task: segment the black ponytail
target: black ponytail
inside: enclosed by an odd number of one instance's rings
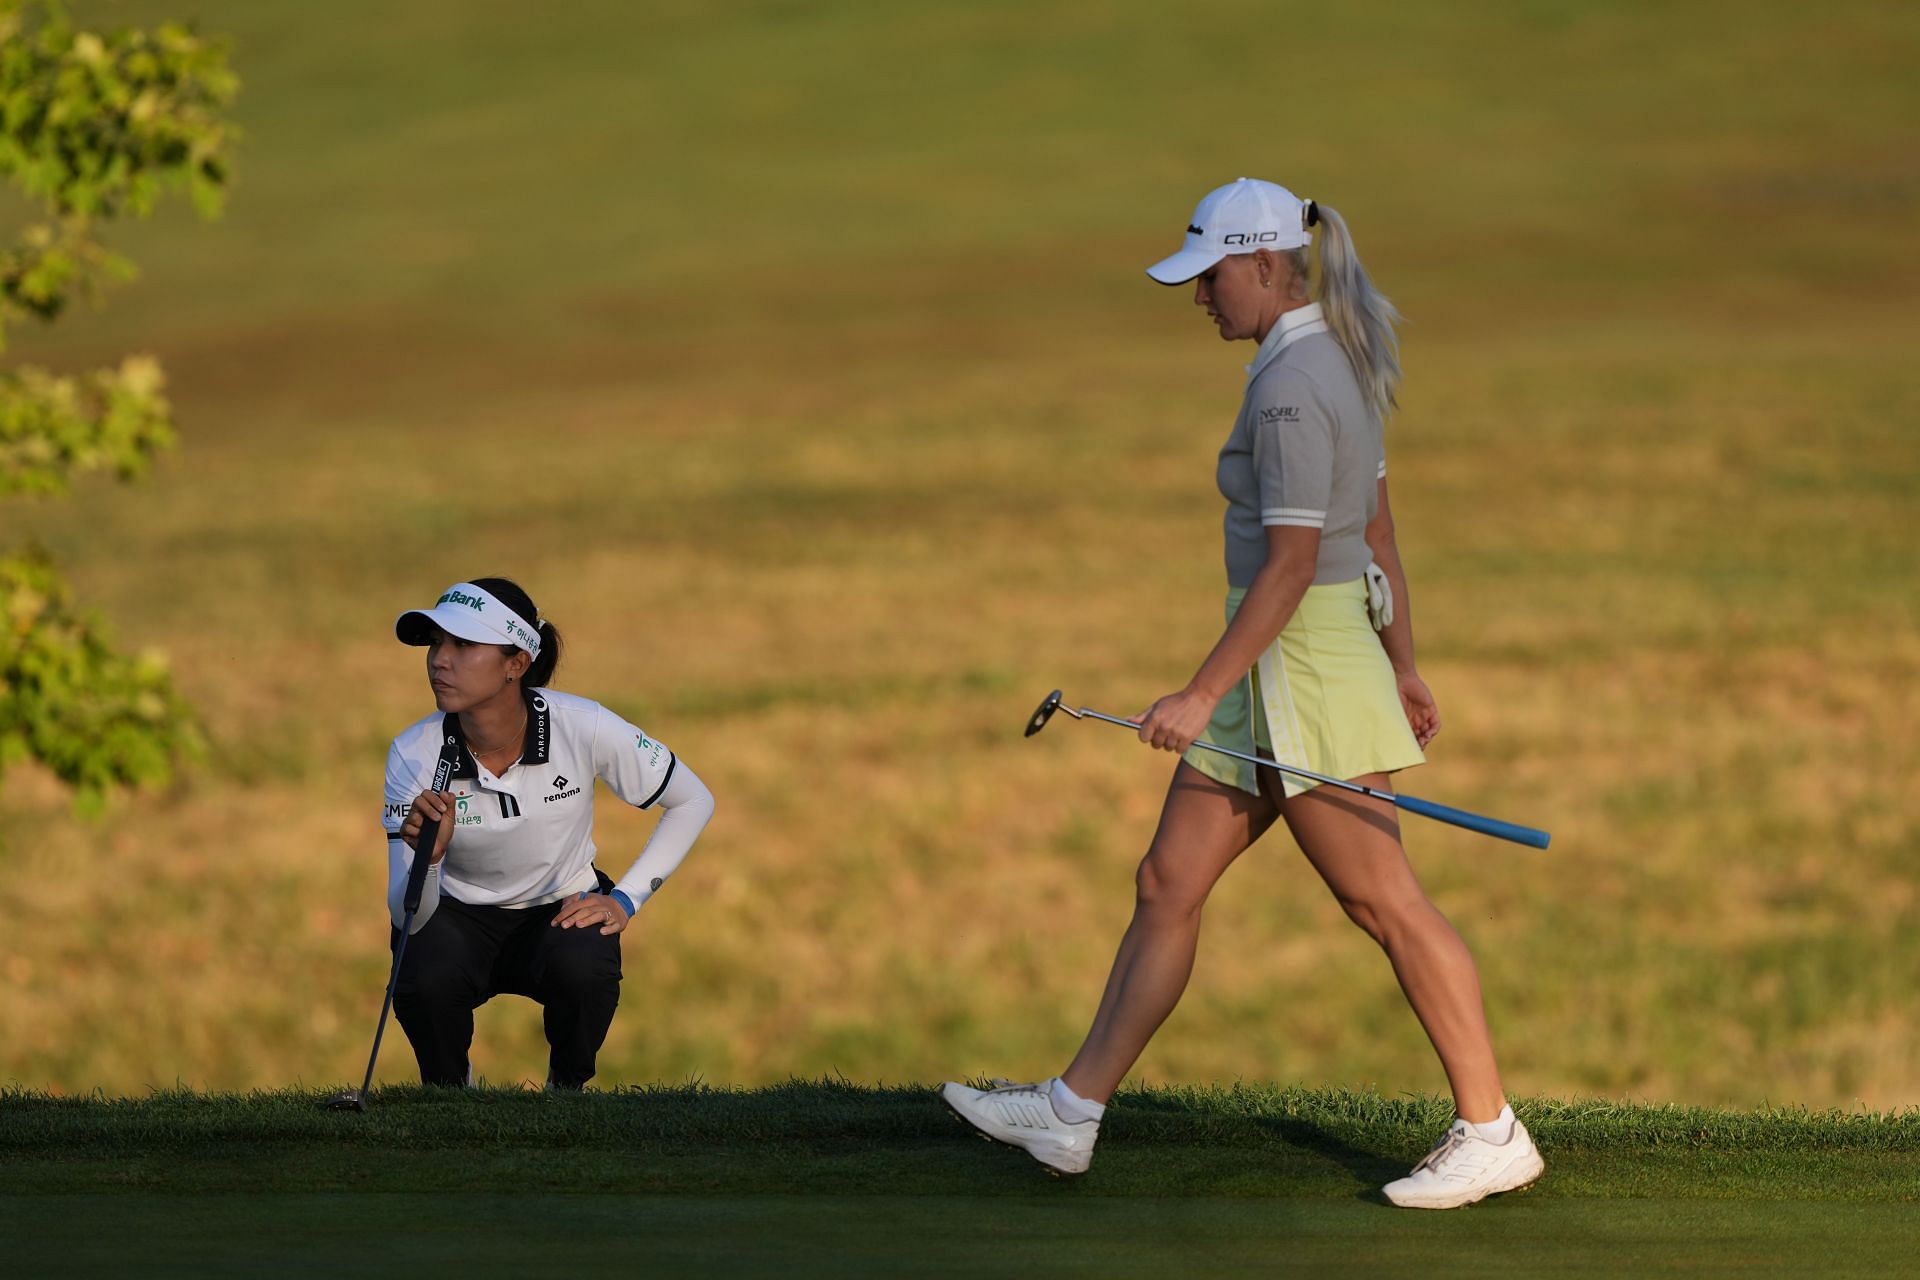
[[[541,654],[530,667],[523,679],[523,686],[537,688],[548,686],[558,664],[562,649],[562,641],[557,629],[551,622],[541,620],[537,626],[541,641]]]
[[[540,637],[541,651],[522,679],[523,686],[530,688],[547,687],[561,657],[562,643],[560,635],[552,623],[541,619],[538,610],[526,592],[512,580],[500,577],[470,579],[472,583],[497,598],[520,617]],[[509,654],[523,651],[514,646],[501,646]]]

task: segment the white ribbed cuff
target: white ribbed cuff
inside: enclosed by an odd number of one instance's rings
[[[1324,527],[1327,511],[1301,508],[1278,507],[1263,509],[1261,513],[1262,526],[1273,526],[1277,525],[1307,527],[1319,529]]]

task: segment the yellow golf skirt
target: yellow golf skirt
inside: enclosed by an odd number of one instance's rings
[[[1408,723],[1390,661],[1368,618],[1365,579],[1310,587],[1276,641],[1261,655],[1255,668],[1221,700],[1201,740],[1344,780],[1375,772],[1392,772],[1423,763],[1425,758]],[[1194,747],[1183,755],[1185,762],[1215,780],[1256,795],[1260,790],[1256,766]],[[1298,795],[1318,784],[1282,773],[1285,796]],[[1230,623],[1244,598],[1245,588],[1232,588],[1227,596],[1226,617]]]

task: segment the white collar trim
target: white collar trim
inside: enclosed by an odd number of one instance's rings
[[[1288,346],[1302,337],[1330,331],[1321,304],[1314,302],[1282,314],[1261,344],[1253,361],[1246,366],[1249,383],[1268,367]]]

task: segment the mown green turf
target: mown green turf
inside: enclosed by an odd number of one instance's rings
[[[566,1096],[514,1089],[455,1092],[379,1089],[367,1114],[326,1112],[323,1093],[291,1092],[230,1097],[165,1092],[142,1100],[62,1099],[18,1091],[0,1097],[0,1191],[516,1190],[531,1185],[561,1189],[762,1194],[791,1193],[798,1177],[814,1192],[1024,1195],[1034,1190],[1034,1167],[970,1138],[923,1085],[870,1089],[842,1083],[794,1083],[761,1091],[655,1088]],[[1663,1197],[1883,1201],[1920,1200],[1920,1113],[1749,1111],[1532,1101],[1520,1110],[1554,1163],[1540,1196]],[[1183,1195],[1353,1197],[1406,1169],[1447,1121],[1450,1109],[1437,1098],[1394,1100],[1363,1093],[1243,1086],[1227,1089],[1148,1089],[1123,1092],[1106,1126],[1096,1175],[1060,1187],[1069,1196]]]
[[[1288,1274],[1392,1277],[1622,1275],[1884,1277],[1907,1265],[1914,1209],[1896,1204],[1807,1205],[1670,1200],[1578,1201],[1519,1198],[1458,1214],[1416,1214],[1359,1202],[1196,1198],[1079,1199],[874,1195],[698,1196],[436,1193],[125,1197],[71,1194],[0,1199],[0,1232],[22,1274],[124,1274],[133,1255],[145,1276],[256,1276],[267,1265],[279,1276],[456,1274],[734,1276],[1222,1276]]]
[[[1551,1174],[1535,1188],[1462,1214],[1415,1214],[1385,1207],[1374,1188],[1405,1169],[1448,1116],[1443,1100],[1267,1087],[1129,1090],[1112,1110],[1095,1170],[1082,1180],[1052,1180],[1022,1155],[978,1141],[948,1116],[927,1088],[797,1082],[756,1092],[687,1086],[565,1096],[517,1090],[379,1090],[367,1114],[323,1111],[324,1091],[216,1097],[176,1091],[133,1100],[0,1093],[0,1241],[24,1273],[115,1271],[134,1240],[148,1274],[247,1274],[267,1265],[291,1276],[474,1268],[537,1275],[644,1263],[672,1274],[1128,1275],[1356,1271],[1372,1275],[1883,1274],[1902,1265],[1920,1209],[1920,1112],[1732,1111],[1536,1101],[1519,1108],[1549,1155]]]

